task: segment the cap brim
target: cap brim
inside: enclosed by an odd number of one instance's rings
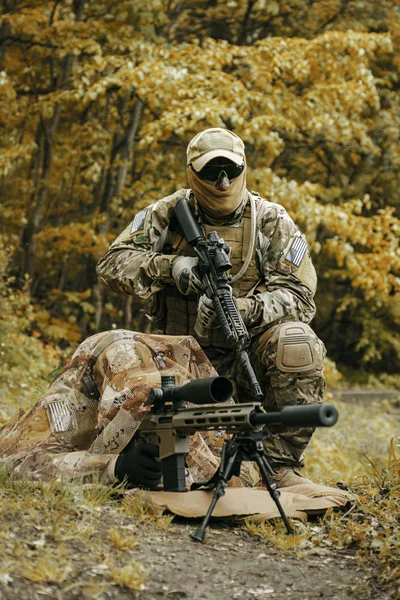
[[[208,162],[214,158],[219,157],[223,157],[228,159],[232,161],[238,165],[242,165],[244,162],[244,156],[241,156],[233,152],[226,150],[220,150],[216,149],[205,153],[205,154],[197,158],[190,163],[197,172],[201,170]]]

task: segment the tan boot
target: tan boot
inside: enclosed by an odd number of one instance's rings
[[[293,467],[281,467],[276,470],[273,478],[271,478],[271,483],[274,483],[278,489],[281,488],[290,487],[305,484],[312,484],[313,482],[309,479],[302,476],[299,470]]]

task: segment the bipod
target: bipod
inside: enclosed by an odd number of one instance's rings
[[[243,461],[249,461],[254,462],[258,465],[262,479],[271,497],[274,501],[287,529],[287,534],[294,534],[293,530],[284,511],[279,499],[280,493],[277,489],[275,484],[271,484],[269,477],[275,475],[264,454],[263,440],[265,439],[264,431],[244,431],[239,433],[231,439],[226,441],[223,447],[220,466],[215,474],[208,482],[195,484],[192,485],[191,490],[203,488],[214,489],[214,493],[210,505],[201,525],[191,536],[194,541],[203,542],[205,537],[206,529],[209,523],[210,518],[219,499],[225,494],[225,490],[231,477],[240,474],[240,466]]]

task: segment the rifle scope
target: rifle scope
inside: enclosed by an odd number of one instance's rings
[[[252,414],[250,421],[253,426],[268,424],[272,424],[283,425],[291,427],[297,427],[301,426],[308,427],[331,427],[337,422],[339,414],[337,408],[330,404],[318,405],[304,405],[290,406],[284,407],[280,412],[258,413]]]
[[[174,403],[179,402],[187,402],[198,405],[220,403],[226,402],[233,396],[233,385],[228,378],[220,376],[212,378],[205,378],[194,380],[182,386],[175,386],[175,376],[161,376],[161,388],[154,388],[151,393],[151,398],[154,403],[159,405],[170,402]]]

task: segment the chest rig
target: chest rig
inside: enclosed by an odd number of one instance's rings
[[[252,207],[257,211],[257,201],[250,202],[250,196],[247,205],[239,224],[234,226],[226,226],[203,224],[202,228],[206,238],[211,231],[216,231],[219,237],[224,239],[225,243],[230,247],[230,258],[233,268],[228,272],[233,277],[231,284],[234,297],[245,297],[254,287],[261,278],[256,262],[256,243],[254,243],[250,257],[249,250],[252,238],[252,227],[254,233],[256,213],[254,214],[252,223]],[[174,286],[167,286],[165,290],[165,301],[166,319],[165,333],[169,335],[192,335],[196,337],[194,330],[197,315],[198,295],[182,296]],[[184,237],[180,233],[176,233],[167,251],[172,254],[190,256],[195,256],[193,249],[187,243]],[[225,342],[223,334],[217,326],[209,330],[209,336],[200,342],[202,346],[209,347],[230,348],[229,344]],[[247,268],[243,268],[247,262]],[[236,274],[240,276],[235,279]]]

